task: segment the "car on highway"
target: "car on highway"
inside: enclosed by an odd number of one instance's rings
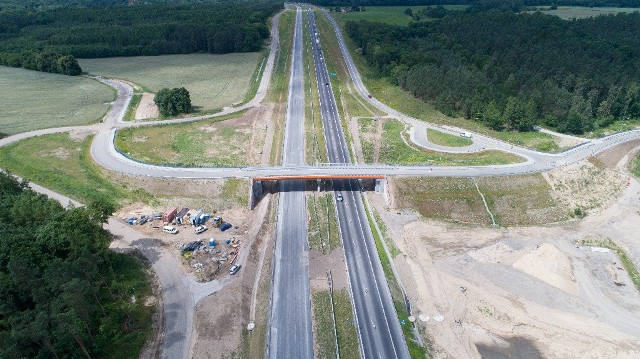
[[[194,230],[195,234],[200,234],[206,231],[207,229],[207,227],[203,225],[201,225],[197,227]]]
[[[234,264],[231,268],[230,266],[229,273],[231,275],[233,275],[237,273],[241,266],[242,265],[236,264]]]
[[[343,201],[343,197],[341,193],[337,193],[336,195],[336,199],[338,202],[342,202]]]

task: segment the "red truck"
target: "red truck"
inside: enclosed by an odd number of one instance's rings
[[[177,213],[177,208],[171,208],[173,209],[168,209],[162,216],[162,221],[166,223],[171,223],[175,217]]]

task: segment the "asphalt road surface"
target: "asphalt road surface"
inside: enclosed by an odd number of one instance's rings
[[[311,324],[311,315],[308,258],[306,205],[303,180],[280,182],[274,261],[270,324],[269,331],[268,358],[313,358],[313,334]],[[304,96],[302,58],[302,16],[301,9],[297,8],[296,12],[294,36],[292,48],[292,59],[286,117],[284,145],[282,161],[283,165],[304,165]]]
[[[336,201],[337,212],[342,240],[346,258],[351,295],[354,307],[361,352],[363,358],[411,358],[396,314],[388,285],[376,249],[375,244],[359,191],[357,181],[353,180],[334,181],[334,191],[342,193],[343,201]],[[348,149],[331,86],[328,73],[317,34],[314,14],[310,11],[309,16],[310,32],[316,79],[317,77],[321,113],[327,146],[329,162],[347,164],[351,162]]]

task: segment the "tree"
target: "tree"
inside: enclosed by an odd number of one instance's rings
[[[76,76],[81,74],[82,70],[78,62],[73,56],[69,55],[60,56],[57,60],[57,72],[65,75]]]
[[[184,87],[170,89],[164,88],[159,91],[154,98],[154,101],[158,107],[160,114],[165,117],[174,116],[181,113],[188,113],[192,111],[192,106],[189,92]]]
[[[88,204],[86,208],[89,214],[90,218],[100,224],[107,223],[110,216],[114,213],[116,209],[116,205],[111,201],[105,198],[99,197]]]

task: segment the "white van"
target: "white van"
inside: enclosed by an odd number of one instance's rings
[[[164,232],[167,233],[172,234],[176,234],[178,233],[178,229],[172,226],[164,226],[163,229]]]

